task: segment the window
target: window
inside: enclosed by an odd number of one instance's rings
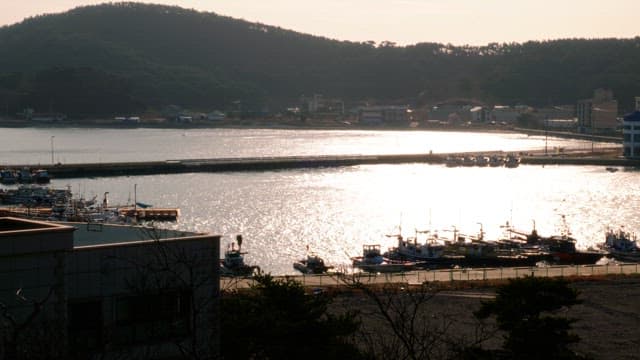
[[[626,142],[631,142],[632,140],[631,141],[632,137],[631,134],[627,133],[626,134],[625,132],[623,141]]]

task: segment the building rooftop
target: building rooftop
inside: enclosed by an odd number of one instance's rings
[[[7,217],[2,217],[0,220],[0,237],[5,237],[14,238],[18,237],[40,235],[54,233],[69,233],[73,239],[73,247],[98,246],[154,240],[162,240],[184,238],[206,235],[207,234],[201,233],[138,226],[96,223],[83,223],[39,221],[19,218]]]

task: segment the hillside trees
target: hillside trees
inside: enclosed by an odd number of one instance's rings
[[[4,49],[0,62],[0,73],[19,74],[26,79],[43,78],[39,73],[61,69],[99,79],[81,84],[87,93],[112,99],[103,108],[98,106],[91,115],[99,115],[108,107],[113,114],[126,113],[132,107],[160,108],[170,104],[205,110],[229,110],[237,100],[242,102],[247,110],[280,109],[296,104],[301,95],[322,94],[328,98],[337,97],[353,105],[366,98],[378,103],[431,104],[453,98],[474,98],[495,104],[524,104],[536,106],[571,103],[590,96],[595,88],[610,88],[620,103],[621,113],[632,110],[634,96],[640,94],[640,79],[637,70],[640,59],[640,38],[587,40],[571,39],[500,44],[492,43],[485,46],[456,46],[449,44],[423,43],[401,47],[388,42],[377,45],[335,40],[303,34],[280,28],[177,7],[132,3],[117,3],[81,7],[62,14],[40,16],[0,29],[0,48]],[[83,103],[94,100],[74,92],[80,85],[58,84],[56,77],[48,77],[51,83],[32,81],[25,103],[45,101],[51,88],[69,89],[68,100],[59,99],[61,104],[77,99],[69,111],[70,116],[86,114]],[[0,103],[15,103],[15,94],[24,94],[24,86],[0,81]]]

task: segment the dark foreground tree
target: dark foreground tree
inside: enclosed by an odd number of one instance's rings
[[[296,358],[315,359],[357,359],[361,357],[357,349],[349,342],[349,338],[357,329],[359,324],[356,320],[356,313],[347,311],[340,315],[329,314],[327,310],[332,298],[325,292],[314,294],[307,293],[301,283],[291,279],[275,279],[269,275],[258,274],[254,278],[256,284],[248,291],[223,294],[221,300],[221,352],[224,359],[292,359]]]
[[[469,312],[467,317],[460,309],[450,309],[444,310],[437,305],[446,299],[446,295],[438,296],[443,288],[441,284],[425,282],[419,285],[411,285],[404,283],[394,283],[364,284],[358,275],[342,277],[343,281],[353,293],[353,302],[359,306],[362,325],[357,333],[357,342],[367,358],[379,360],[396,360],[459,359],[467,354],[467,349],[476,349],[486,340],[491,338],[495,334],[489,329],[485,328],[483,323],[476,321]]]
[[[498,288],[496,298],[491,301],[484,302],[479,310],[473,314],[478,318],[483,320],[495,314],[498,328],[506,332],[503,347],[504,351],[498,356],[493,356],[489,353],[482,352],[488,358],[497,357],[502,358],[525,359],[577,359],[582,358],[569,349],[569,345],[580,340],[577,335],[570,333],[571,325],[577,320],[559,315],[559,311],[573,305],[581,303],[576,290],[569,287],[566,280],[531,276],[523,278],[509,280],[509,283]]]

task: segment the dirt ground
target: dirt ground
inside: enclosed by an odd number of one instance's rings
[[[572,347],[578,353],[593,359],[640,359],[640,277],[621,277],[617,278],[576,280],[571,282],[571,286],[579,291],[579,299],[584,302],[563,311],[568,317],[578,319],[573,325],[573,332],[582,339]],[[495,288],[477,287],[460,290],[443,290],[429,300],[425,310],[431,313],[435,323],[447,318],[451,323],[449,331],[460,339],[469,339],[474,335],[476,322],[471,313],[480,307],[481,301],[493,297]],[[347,293],[337,297],[333,305],[340,309],[356,309],[366,313],[375,313],[375,304],[365,296]],[[380,327],[386,329],[384,320],[364,317],[363,324],[373,328]],[[501,334],[497,333],[491,339],[483,344],[485,348],[499,347],[502,341]]]

